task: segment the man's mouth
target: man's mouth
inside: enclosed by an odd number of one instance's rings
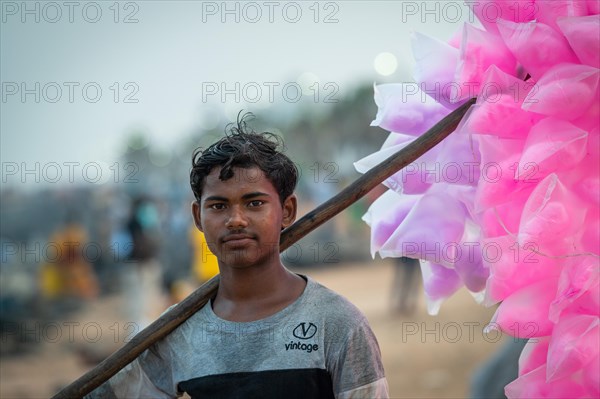
[[[243,233],[235,233],[233,234],[229,234],[222,239],[222,242],[225,244],[238,246],[239,245],[244,245],[255,239],[252,235]]]

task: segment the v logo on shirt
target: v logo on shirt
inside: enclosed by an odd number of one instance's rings
[[[305,340],[308,339],[312,338],[316,333],[317,332],[317,328],[315,324],[311,323],[309,323],[307,327],[305,322],[301,322],[298,326],[297,325],[293,331],[293,333],[294,337]]]

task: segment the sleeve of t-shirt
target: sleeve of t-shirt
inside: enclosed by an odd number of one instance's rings
[[[341,341],[338,350],[334,351],[336,358],[333,364],[333,368],[331,373],[335,397],[339,399],[378,398],[389,398],[388,385],[384,373],[379,346],[375,337],[367,321],[363,319],[358,325],[351,329],[350,333]]]
[[[168,398],[175,398],[180,396],[172,380],[172,374],[168,365],[167,352],[165,348],[159,349],[160,347],[155,344],[102,385],[97,388],[84,398],[88,399],[137,398],[155,398],[159,399]]]

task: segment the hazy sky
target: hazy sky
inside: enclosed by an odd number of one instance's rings
[[[2,1],[1,47],[1,154],[3,166],[3,183],[16,183],[14,167],[35,168],[35,163],[57,162],[64,169],[64,162],[95,162],[110,164],[119,157],[124,136],[137,127],[144,128],[154,143],[166,148],[200,126],[224,125],[230,115],[242,108],[252,110],[269,108],[281,103],[313,102],[327,106],[324,100],[340,98],[360,83],[411,81],[412,60],[409,34],[418,31],[445,40],[472,17],[461,1],[335,1],[259,2],[154,1],[40,2]],[[383,76],[373,67],[376,56],[388,52],[397,59],[397,67],[391,75]],[[385,56],[380,59],[380,72],[388,73],[395,68]],[[295,102],[300,86],[303,98]]]

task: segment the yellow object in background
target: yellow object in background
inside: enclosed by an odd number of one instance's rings
[[[194,226],[192,226],[190,232],[190,239],[192,244],[193,250],[192,266],[193,274],[200,283],[206,282],[219,273],[218,261],[215,255],[210,250],[206,242],[204,234]]]
[[[55,260],[51,261],[52,267],[46,266],[41,270],[42,288],[49,295],[71,296],[84,299],[95,299],[99,293],[99,288],[96,276],[92,266],[82,252],[88,241],[87,233],[83,226],[77,223],[71,222],[56,231],[49,239],[49,245],[56,250]]]
[[[53,299],[58,297],[62,295],[64,291],[63,277],[59,269],[58,265],[51,263],[44,263],[40,270],[40,286],[43,297],[47,299]]]

